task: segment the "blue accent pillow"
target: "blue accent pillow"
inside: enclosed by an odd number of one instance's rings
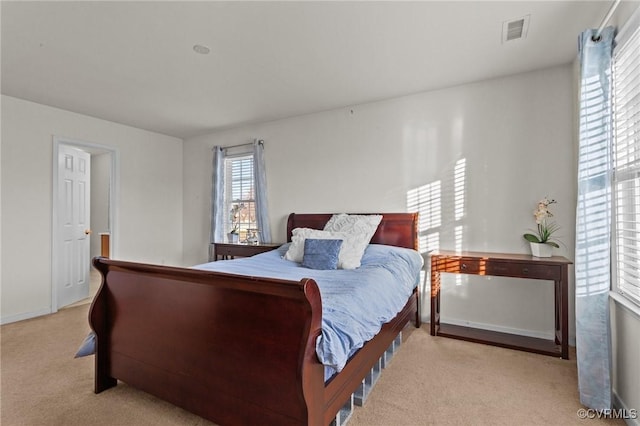
[[[81,345],[76,354],[74,358],[77,358],[95,354],[95,350],[96,338],[95,334],[92,330],[87,336]]]
[[[343,242],[341,239],[305,239],[304,246],[304,253],[302,262],[302,266],[313,269],[324,270],[337,269],[339,253]]]

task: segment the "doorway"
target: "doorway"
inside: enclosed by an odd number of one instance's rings
[[[101,234],[108,234],[110,243],[110,258],[116,254],[117,231],[118,153],[115,148],[61,137],[53,137],[53,199],[52,242],[52,276],[51,311],[55,312],[61,308],[91,301],[99,286],[100,277],[90,263],[93,256],[103,254],[95,248],[100,246]],[[74,183],[74,177],[64,170],[70,166],[73,161],[77,161],[78,168],[83,167],[91,172],[84,185],[80,182]],[[76,228],[75,235],[78,241],[69,240],[69,230],[71,221]],[[75,206],[86,202],[86,218],[82,217],[83,209]],[[88,159],[86,166],[80,166],[83,156]],[[87,240],[81,241],[85,235]]]

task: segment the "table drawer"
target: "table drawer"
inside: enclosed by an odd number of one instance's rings
[[[246,253],[246,252],[243,248],[227,247],[217,247],[216,250],[216,254],[218,255],[231,256],[240,256]]]
[[[481,273],[484,268],[484,261],[479,259],[471,259],[462,257],[458,258],[450,257],[437,257],[433,259],[432,268],[434,267],[441,272],[476,274]]]
[[[509,262],[489,261],[486,265],[486,275],[515,277],[554,280],[558,280],[561,279],[561,267],[559,266],[546,264],[542,265],[522,264]]]

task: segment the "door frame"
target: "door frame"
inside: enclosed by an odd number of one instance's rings
[[[109,207],[110,239],[110,257],[116,257],[117,249],[118,224],[119,176],[119,153],[118,149],[110,146],[92,143],[80,140],[57,136],[53,135],[53,150],[52,193],[52,205],[51,278],[51,314],[58,311],[57,303],[58,299],[57,295],[59,282],[58,270],[56,257],[59,252],[59,243],[60,231],[58,228],[58,216],[60,209],[58,205],[58,167],[59,145],[65,145],[80,149],[93,155],[107,153],[111,154],[110,170]]]

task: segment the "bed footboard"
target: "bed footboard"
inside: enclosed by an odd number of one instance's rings
[[[315,281],[306,278],[300,282],[237,276],[199,270],[148,265],[97,258],[92,262],[102,275],[102,284],[90,309],[89,322],[96,335],[95,386],[96,394],[113,386],[120,380],[219,424],[239,424],[320,425],[324,423],[323,366],[318,362],[315,350],[315,340],[321,332],[321,298]]]

